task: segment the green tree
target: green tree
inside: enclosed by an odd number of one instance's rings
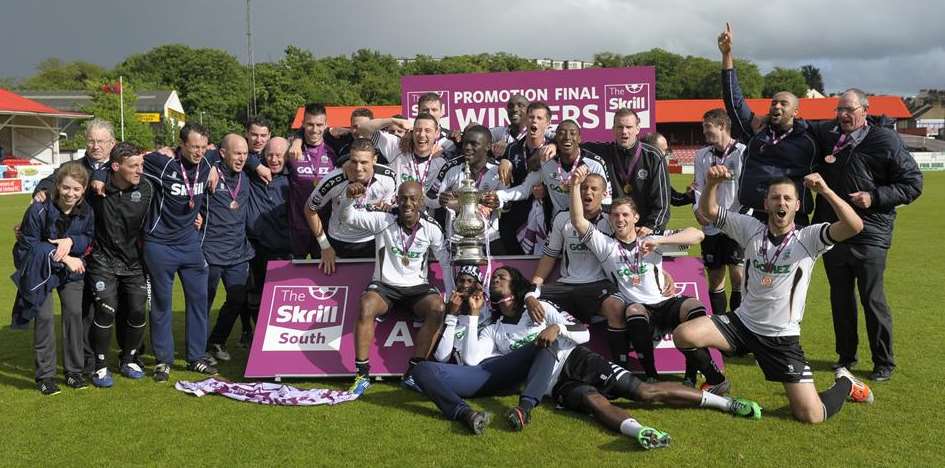
[[[170,44],[157,47],[147,52],[130,56],[117,66],[112,75],[120,74],[142,86],[146,85],[161,88],[177,90],[190,121],[195,121],[202,115],[206,126],[210,129],[212,141],[217,141],[225,134],[231,132],[242,133],[241,117],[245,116],[250,94],[246,68],[233,56],[222,50],[205,48],[194,49],[182,44]]]
[[[117,91],[117,83],[110,81],[101,81],[92,91],[92,98],[89,104],[82,107],[82,111],[96,117],[110,121],[114,126],[116,140],[122,141],[121,121],[122,97]],[[126,79],[123,88],[124,128],[124,140],[146,148],[154,147],[155,140],[154,135],[149,125],[137,120],[135,114],[137,97],[132,87]],[[84,146],[84,132],[78,132],[76,138],[76,143],[78,147]]]
[[[738,79],[743,95],[748,98],[758,98],[762,97],[765,79],[755,64],[748,60],[736,59],[734,64]]]
[[[763,97],[772,97],[777,93],[783,91],[788,91],[801,98],[805,96],[807,88],[807,84],[801,70],[776,67],[773,70],[764,76],[764,80]]]
[[[81,61],[65,62],[58,58],[47,58],[37,65],[37,73],[19,83],[18,89],[43,90],[79,90],[87,88],[87,82],[103,80],[106,71],[97,65]]]
[[[801,67],[801,72],[803,75],[808,88],[816,90],[821,93],[824,93],[824,84],[820,69],[811,65],[805,65]]]

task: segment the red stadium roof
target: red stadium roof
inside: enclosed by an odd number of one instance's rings
[[[694,123],[701,122],[704,113],[714,108],[725,108],[721,99],[706,99],[704,100],[658,100],[656,107],[657,124],[674,123]],[[801,98],[799,106],[799,117],[809,120],[830,120],[836,117],[835,109],[839,98]],[[869,114],[874,115],[884,114],[889,117],[899,119],[910,118],[911,114],[900,97],[896,96],[869,96]],[[767,114],[771,99],[748,99],[748,104],[755,113],[761,115]]]
[[[328,127],[346,127],[350,126],[350,116],[353,110],[364,107],[370,109],[373,113],[375,118],[388,118],[401,112],[401,106],[396,105],[392,106],[326,106],[327,120]],[[296,129],[301,128],[304,111],[304,107],[299,107],[296,113],[291,126],[292,129]]]
[[[678,123],[698,123],[702,121],[702,117],[705,112],[714,108],[725,108],[721,99],[695,99],[691,100],[658,100],[656,104],[657,124]],[[401,112],[401,107],[397,105],[387,106],[326,106],[329,127],[346,127],[350,125],[350,115],[353,110],[362,107],[372,110],[376,118],[390,117]],[[800,98],[799,117],[809,120],[830,120],[836,117],[835,109],[839,98]],[[902,99],[897,96],[870,96],[869,115],[884,115],[897,119],[911,118],[911,114]],[[767,113],[771,99],[748,99],[748,104],[756,114],[763,115]],[[304,109],[300,106],[291,125],[293,129],[300,128]]]
[[[29,115],[37,115],[54,117],[75,118],[92,117],[86,114],[61,111],[33,100],[18,95],[8,90],[0,88],[0,114]]]

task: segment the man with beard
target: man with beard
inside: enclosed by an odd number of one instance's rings
[[[409,378],[414,365],[428,358],[443,321],[445,305],[439,291],[429,283],[428,254],[432,252],[444,271],[450,271],[449,252],[440,227],[433,221],[424,217],[424,196],[420,182],[411,180],[401,183],[397,193],[397,213],[371,212],[354,209],[356,201],[365,195],[367,188],[359,182],[349,183],[341,206],[343,223],[376,234],[376,259],[373,279],[360,299],[359,315],[355,330],[355,357],[356,377],[350,391],[361,395],[370,385],[370,372],[369,355],[374,336],[376,318],[399,306],[412,310],[415,315],[423,319],[423,324],[415,339],[415,356],[410,359],[405,379]],[[448,294],[453,288],[452,274],[444,277]]]
[[[326,275],[335,272],[335,258],[369,258],[375,255],[375,233],[369,230],[359,229],[341,222],[341,204],[348,185],[352,183],[359,183],[365,187],[365,194],[355,202],[353,209],[371,211],[392,203],[395,197],[396,187],[393,171],[388,167],[376,164],[377,158],[370,140],[359,138],[352,143],[349,158],[343,169],[336,169],[329,173],[313,191],[308,201],[305,212],[312,234],[321,248],[321,269]],[[318,212],[331,203],[331,214],[326,231],[323,226]]]
[[[718,47],[722,55],[722,87],[724,104],[732,123],[733,134],[739,135],[746,146],[743,156],[743,165],[738,182],[738,200],[744,209],[752,209],[756,219],[767,223],[768,216],[763,207],[769,181],[775,178],[787,177],[793,180],[800,196],[800,208],[797,219],[798,224],[807,225],[814,206],[812,193],[804,187],[803,178],[811,173],[817,158],[817,146],[810,134],[808,121],[797,118],[799,99],[788,91],[778,92],[772,97],[767,117],[755,115],[745,101],[737,79],[732,51],[733,31],[727,23],[726,30],[718,36]]]
[[[798,229],[794,217],[801,207],[799,192],[791,179],[781,178],[770,181],[763,208],[768,215],[767,225],[752,217],[732,212],[720,207],[717,194],[719,185],[733,176],[726,166],[716,165],[708,169],[706,187],[698,206],[702,217],[714,221],[715,226],[735,240],[744,248],[746,256],[746,284],[744,300],[738,309],[731,314],[701,317],[683,323],[673,332],[675,344],[680,348],[713,347],[732,355],[753,354],[766,379],[782,383],[794,418],[805,423],[821,423],[839,411],[845,400],[870,403],[874,400],[871,390],[844,368],[837,369],[833,386],[818,394],[814,385],[813,372],[800,345],[800,323],[803,318],[807,293],[816,259],[835,244],[847,240],[863,230],[863,222],[853,209],[825,184],[819,174],[813,173],[805,177],[806,185],[824,197],[837,215],[838,222],[811,225]]]

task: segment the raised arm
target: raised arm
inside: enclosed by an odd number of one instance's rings
[[[710,167],[707,171],[707,175],[705,188],[699,200],[699,206],[698,211],[703,218],[715,222],[718,218],[721,209],[718,203],[716,193],[719,184],[732,177],[726,166],[718,165]]]
[[[357,132],[358,135],[365,138],[372,138],[374,133],[392,124],[400,127],[407,131],[413,129],[408,120],[396,118],[379,118],[377,119],[373,119],[358,125]]]
[[[369,231],[375,234],[381,232],[389,223],[388,217],[393,217],[387,213],[379,212],[371,212],[361,209],[357,209],[354,207],[356,199],[363,196],[366,190],[364,185],[360,183],[350,183],[347,188],[344,196],[341,201],[341,222],[352,226],[356,228]]]
[[[733,31],[730,25],[726,22],[726,29],[718,36],[718,47],[722,55],[722,89],[723,101],[727,112],[733,123],[733,130],[738,132],[745,141],[751,138],[763,125],[763,120],[752,112],[745,100],[737,80],[737,74],[734,68],[734,58],[732,50],[733,42]]]
[[[571,178],[570,201],[570,214],[571,223],[580,235],[582,237],[587,233],[591,226],[589,222],[585,219],[583,208],[583,204],[581,199],[580,188],[588,173],[587,166],[582,165],[581,167],[577,168]]]
[[[500,202],[500,207],[510,201],[518,201],[526,199],[531,194],[531,190],[533,186],[541,181],[541,172],[539,171],[528,172],[528,175],[523,183],[517,186],[510,188],[496,191],[496,194]]]
[[[831,189],[827,185],[819,173],[812,173],[804,177],[804,184],[821,197],[825,198],[831,206],[839,219],[828,227],[828,235],[833,242],[841,242],[850,238],[862,231],[863,227],[863,222],[852,207],[844,201]]]

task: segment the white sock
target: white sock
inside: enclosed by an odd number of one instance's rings
[[[620,424],[620,432],[632,438],[636,438],[643,426],[636,420],[632,418],[628,418]]]
[[[730,398],[713,394],[709,392],[703,391],[700,406],[717,409],[723,411],[727,411],[731,408],[732,402]]]

